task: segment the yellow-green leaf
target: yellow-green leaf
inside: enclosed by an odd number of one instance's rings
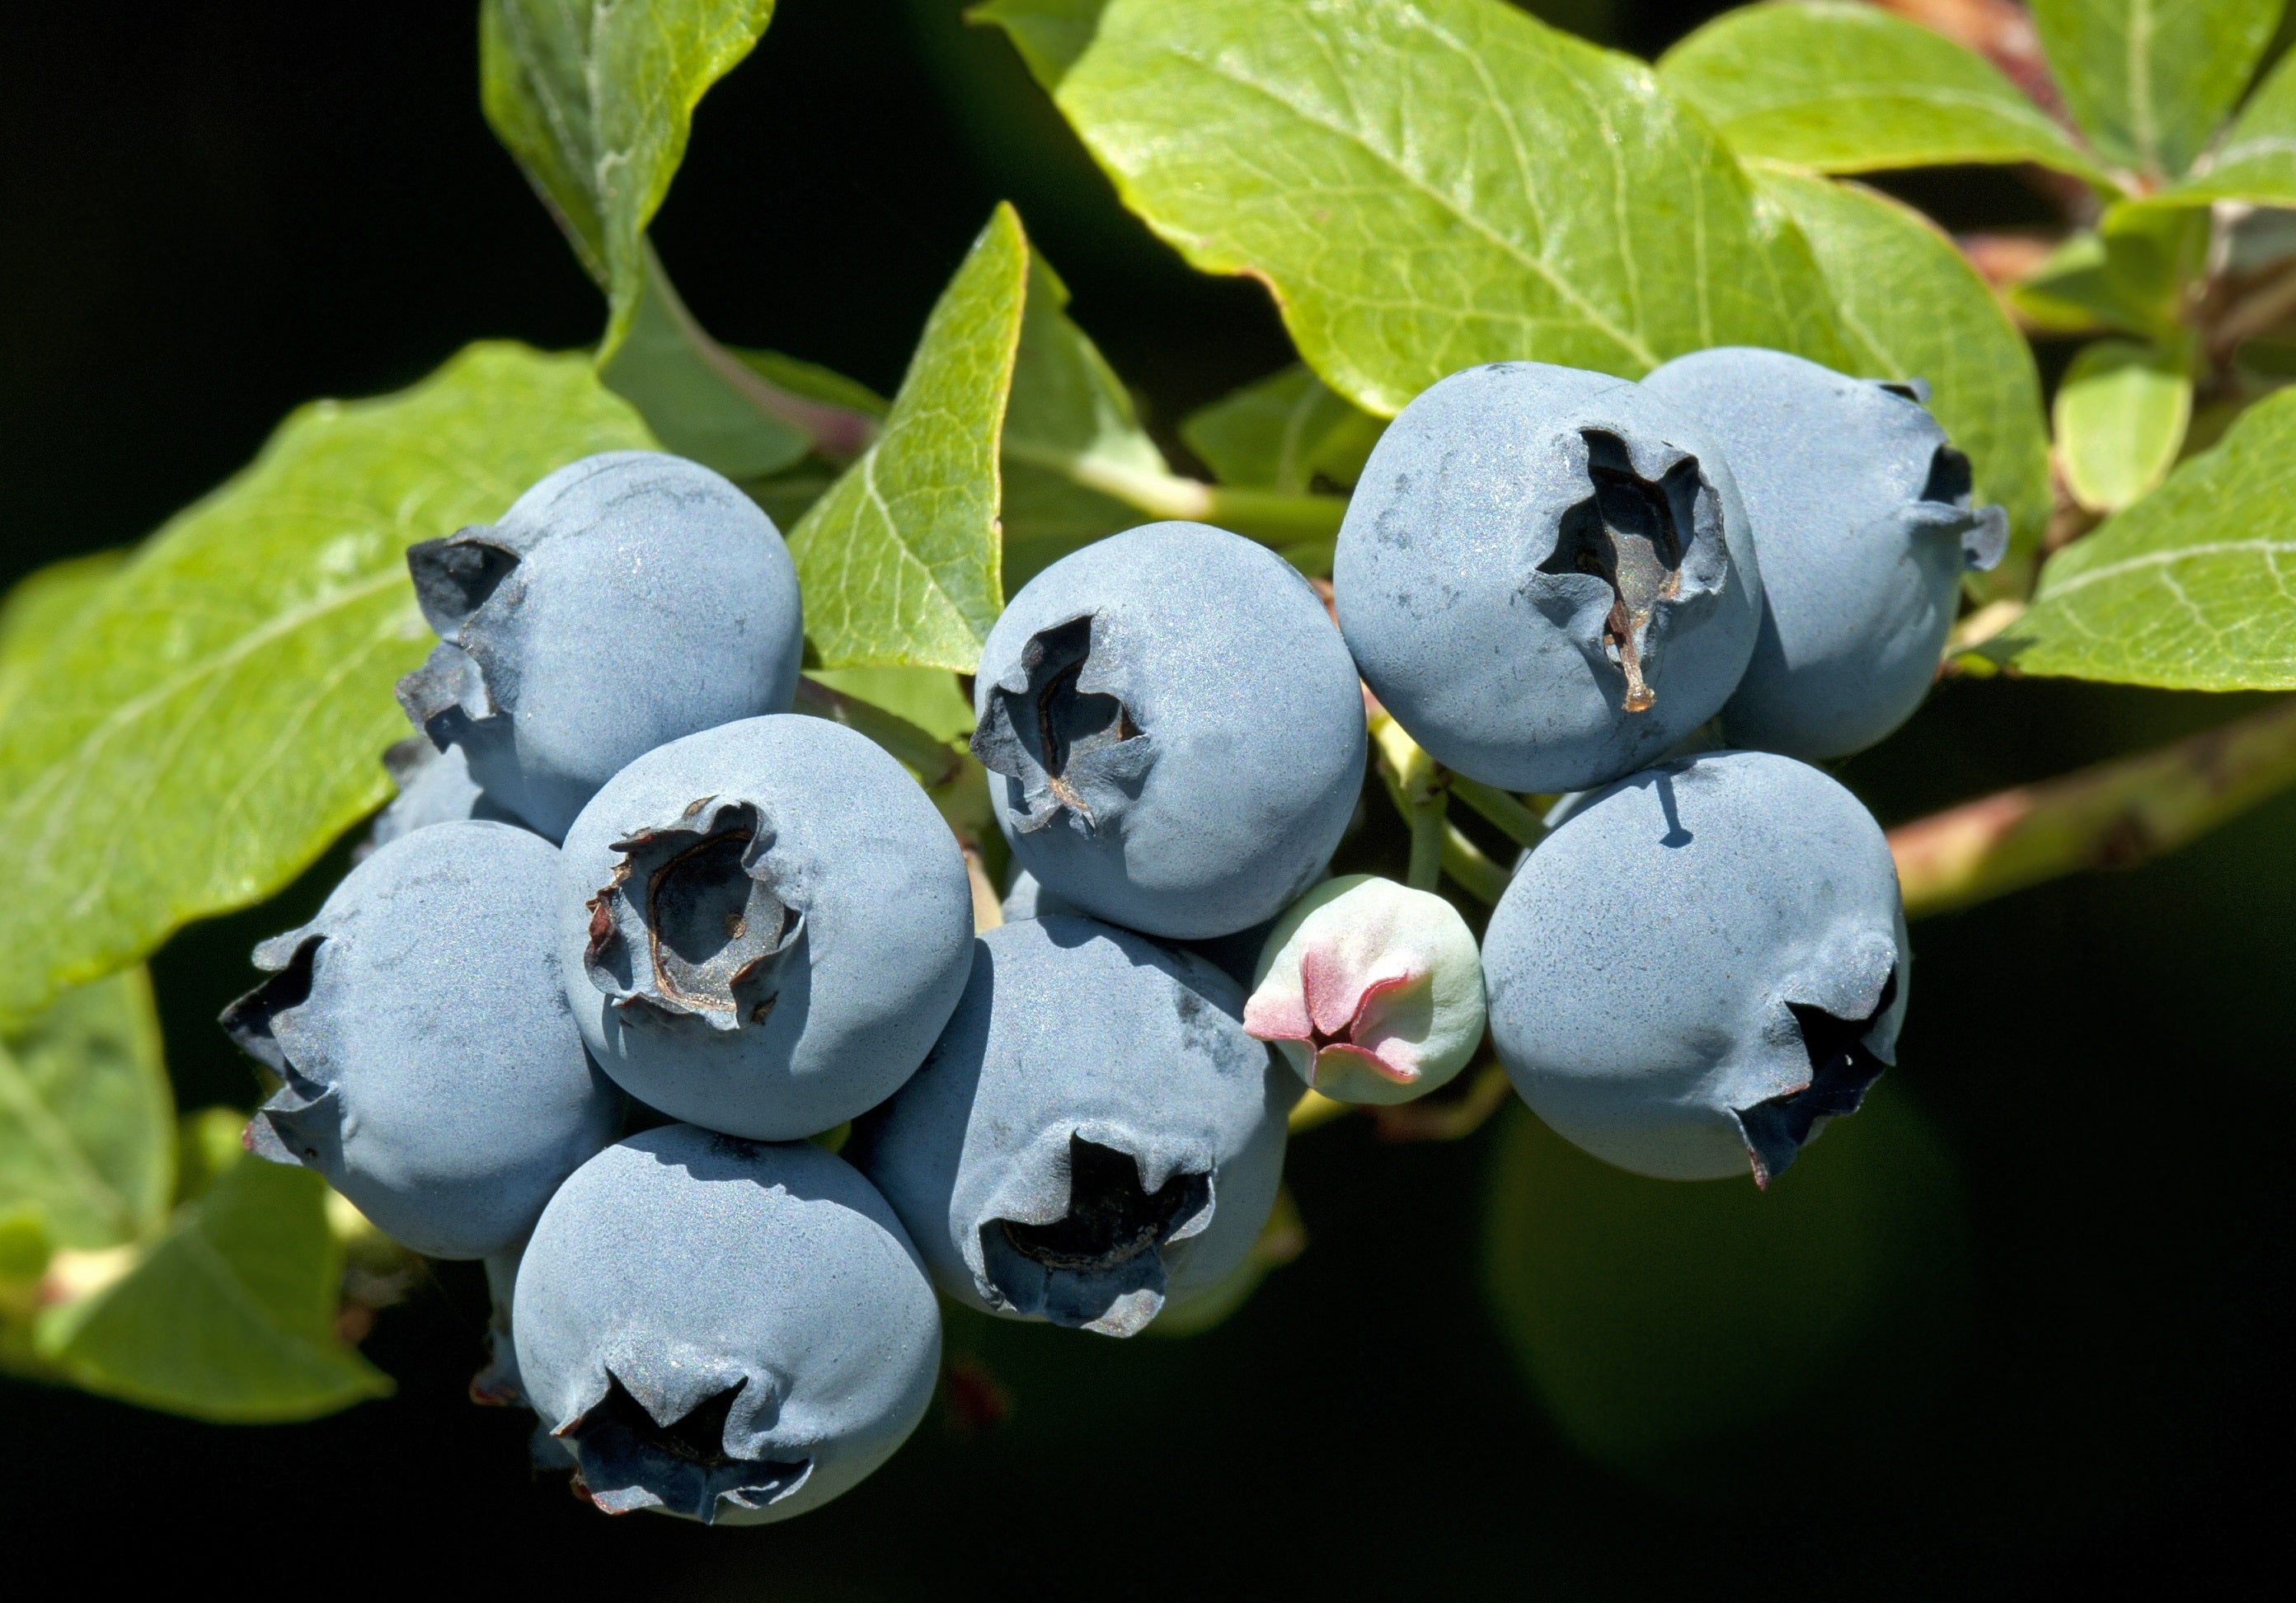
[[[2116,164],[2157,177],[2179,176],[2202,150],[2250,81],[2278,21],[2283,0],[2030,0],[2033,21],[2066,106],[2095,147]]]
[[[2282,390],[2243,413],[2217,446],[2178,464],[2161,487],[2052,558],[2043,571],[2033,607],[1982,648],[1983,656],[2027,674],[2070,676],[2188,690],[2296,689],[2296,390]]]
[[[1823,280],[1792,225],[1759,215],[1748,180],[1718,138],[1671,99],[1644,64],[1569,37],[1498,0],[1109,0],[1090,40],[1057,79],[1056,101],[1134,210],[1202,270],[1257,275],[1269,283],[1301,355],[1331,386],[1366,410],[1390,416],[1434,380],[1480,361],[1529,357],[1637,375],[1672,355],[1718,343],[1766,344],[1840,364],[1841,352]],[[1049,59],[1041,29],[1030,59]]]
[[[0,1032],[0,1215],[29,1209],[38,1215],[53,1245],[79,1250],[103,1249],[148,1239],[163,1226],[175,1187],[176,1144],[172,1091],[163,1065],[160,1035],[148,978],[140,965],[66,992],[29,1021]]]
[[[83,1389],[193,1418],[235,1424],[313,1419],[390,1391],[390,1381],[335,1336],[342,1254],[325,1222],[325,1184],[312,1172],[244,1157],[178,1214],[174,1227],[123,1276],[84,1298],[45,1311],[35,1329],[34,1351],[42,1362]]]
[[[1959,44],[1874,5],[1844,0],[1784,0],[1727,11],[1674,46],[1657,63],[1661,82],[1704,111],[1741,158],[1824,172],[1848,173],[1953,164],[2034,162],[2103,184],[2111,183],[2094,159],[1997,67]]]
[[[789,537],[804,593],[808,635],[824,667],[931,666],[970,673],[1003,602],[1000,566],[998,451],[1027,295],[1029,250],[1016,214],[1004,204],[995,214],[933,309],[880,437],[800,520]]]
[[[2058,447],[2068,486],[2082,506],[2099,512],[2119,511],[2160,485],[2177,459],[2192,415],[2193,383],[2187,366],[2175,353],[2122,340],[2099,340],[2079,352],[2060,383],[2054,407]]]

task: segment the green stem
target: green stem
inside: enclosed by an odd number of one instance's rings
[[[1454,825],[1444,820],[1439,838],[1440,869],[1474,896],[1488,905],[1495,905],[1505,892],[1511,875],[1508,870],[1498,865]],[[1414,863],[1417,845],[1414,836]]]
[[[1007,459],[1042,468],[1157,518],[1208,522],[1275,546],[1328,541],[1335,537],[1349,503],[1343,495],[1296,494],[1243,487],[1218,485],[1008,438],[1001,449]]]
[[[1539,815],[1510,793],[1453,773],[1447,782],[1452,792],[1486,820],[1521,846],[1535,847],[1547,833]]]
[[[1890,837],[1909,919],[1964,907],[2062,875],[2094,868],[2130,866],[2177,848],[2296,781],[2296,698],[2289,698],[2252,715],[2149,752],[2103,763],[2054,780],[2010,789],[1898,828]]]

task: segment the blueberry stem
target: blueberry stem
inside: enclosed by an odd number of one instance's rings
[[[1061,452],[1008,439],[1003,449],[1005,458],[1050,470],[1146,513],[1160,518],[1208,522],[1267,544],[1283,546],[1334,539],[1349,504],[1347,496],[1212,484],[1169,473],[1147,470],[1085,454]]]
[[[1481,849],[1447,819],[1443,822],[1440,841],[1440,869],[1472,895],[1487,904],[1496,906],[1511,877],[1509,871],[1494,862]]]
[[[1540,817],[1514,796],[1501,789],[1455,773],[1448,777],[1448,786],[1453,794],[1521,846],[1535,847],[1547,834]]]
[[[1367,724],[1382,775],[1393,802],[1409,829],[1411,845],[1406,885],[1414,889],[1433,892],[1442,871],[1447,834],[1447,788],[1439,766],[1383,708],[1371,716]]]
[[[1889,836],[1909,919],[1964,907],[2057,877],[2094,868],[2127,867],[2173,850],[2296,782],[2296,698],[2285,698],[2259,712],[2158,748],[2105,762],[2055,779],[2009,789],[1897,828]]]

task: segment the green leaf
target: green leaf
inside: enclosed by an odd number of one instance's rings
[[[2175,352],[2121,340],[2101,340],[2079,350],[2060,384],[2054,402],[2055,432],[2068,486],[2083,507],[2103,513],[2120,511],[2160,485],[2177,458],[2191,419],[2194,385],[2185,362]]]
[[[2296,205],[2296,53],[2283,57],[2237,118],[2202,170],[2161,193],[2161,200],[2198,204],[2226,198],[2280,206]]]
[[[2051,511],[2047,433],[2043,419],[2040,386],[2031,353],[1992,291],[1948,239],[1912,209],[1863,186],[1774,172],[1760,177],[1763,192],[1793,216],[1828,276],[1860,375],[1930,381],[1930,407],[1958,448],[1970,456],[1980,497],[2001,504],[2010,514],[2013,557],[2001,570],[2002,585],[2021,591]]]
[[[1002,441],[1004,582],[1009,594],[1053,561],[1089,542],[1146,520],[1136,503],[1109,492],[1170,478],[1164,456],[1142,429],[1126,388],[1086,335],[1064,313],[1070,293],[1047,262],[1034,255]]]
[[[2207,212],[2182,206],[2146,202],[2118,204],[2107,209],[2096,232],[2076,233],[2061,245],[2035,274],[2010,291],[2010,299],[2040,328],[2075,334],[2109,327],[2164,341],[2178,337],[2190,286],[2205,269],[2211,225]]]
[[[1353,486],[1385,421],[1356,407],[1321,381],[1303,364],[1295,364],[1234,392],[1191,414],[1179,425],[1182,440],[1226,484],[1262,487],[1297,495],[1309,490],[1319,477],[1339,486]]]
[[[1047,89],[1054,89],[1091,42],[1108,0],[987,0],[964,12],[968,20],[1003,27],[1032,73]]]
[[[136,961],[188,920],[252,904],[281,887],[390,791],[377,755],[406,731],[391,689],[430,645],[403,563],[407,544],[495,517],[544,472],[590,453],[652,443],[633,412],[599,386],[586,360],[481,343],[407,391],[373,401],[315,403],[289,417],[250,468],[158,532],[38,659],[37,692],[22,696],[0,730],[0,828],[16,848],[9,896],[0,909],[0,1018],[29,1015],[63,988]]]
[[[600,376],[609,388],[636,405],[664,447],[736,479],[760,478],[792,466],[813,451],[813,429],[801,425],[804,413],[822,410],[817,405],[784,394],[702,330],[682,302],[650,244],[641,240],[643,286],[621,341],[600,363]]]
[[[237,1424],[314,1419],[390,1391],[390,1381],[334,1336],[342,1254],[325,1222],[325,1183],[310,1172],[245,1157],[178,1214],[175,1227],[122,1278],[74,1303],[45,1311],[35,1329],[37,1357],[85,1390],[202,1419]]]
[[[1775,1448],[1781,1435],[1841,1413],[1859,1435],[1941,1381],[1967,1316],[1967,1225],[1958,1175],[1946,1146],[1885,1075],[1856,1116],[1834,1120],[1766,1194],[1746,1179],[1702,1182],[1652,1181],[1610,1166],[1569,1145],[1517,1107],[1502,1127],[1488,1192],[1484,1273],[1500,1327],[1531,1387],[1569,1441],[1606,1466],[1645,1477],[1700,1450],[1741,1467]]]
[[[842,695],[892,714],[941,742],[956,741],[970,733],[975,722],[972,702],[960,690],[955,675],[944,668],[862,667],[836,670],[823,669],[812,671],[807,677]]]
[[[1131,208],[1201,270],[1259,276],[1270,285],[1301,355],[1330,385],[1365,410],[1389,416],[1435,380],[1477,362],[1525,356],[1637,376],[1669,356],[1718,343],[1757,343],[1840,360],[1828,297],[1806,247],[1789,223],[1759,214],[1744,173],[1702,120],[1675,105],[1644,64],[1568,37],[1496,0],[1110,0],[1091,42],[1059,80],[1055,99]]]
[[[1838,0],[1786,0],[1726,12],[1674,46],[1657,63],[1660,82],[1707,114],[1734,151],[1746,159],[1839,174],[1952,164],[2034,162],[2105,185],[2111,181],[2052,119],[1990,61],[1950,39],[1872,4]]]
[[[791,394],[819,401],[882,421],[890,410],[890,402],[864,384],[824,366],[772,350],[726,347],[733,356],[758,377]]]
[[[126,561],[128,552],[114,549],[62,560],[37,570],[20,581],[0,603],[0,724],[4,724],[17,698],[37,688],[36,664],[72,626]]]
[[[2284,389],[2259,403],[2236,421],[2217,446],[2180,463],[2159,488],[2052,558],[2044,569],[2033,607],[1982,648],[1983,656],[2029,675],[2060,675],[2190,690],[2296,689],[2296,390]]]
[[[611,353],[627,331],[644,285],[643,234],[665,197],[686,147],[693,109],[707,89],[750,53],[771,20],[774,0],[623,0],[610,5],[586,0],[484,0],[480,13],[481,97],[487,119],[557,218],[585,266],[609,293],[611,312],[603,352]]]
[[[2275,32],[2284,0],[2031,0],[2032,19],[2066,104],[2094,145],[2111,161],[2157,178],[2181,175],[2200,153],[2246,87]]]
[[[1023,316],[1029,264],[1028,245],[1015,212],[1001,204],[933,309],[880,438],[809,510],[789,536],[805,598],[808,634],[825,667],[919,666],[972,672],[980,645],[1001,608],[997,452]]]
[[[0,1033],[0,1215],[28,1207],[37,1212],[53,1245],[86,1251],[111,1247],[150,1238],[163,1227],[175,1187],[176,1140],[172,1093],[163,1064],[160,1036],[148,978],[140,965],[70,991],[22,1025]]]

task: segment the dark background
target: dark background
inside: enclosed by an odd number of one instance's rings
[[[17,1574],[237,1573],[265,1590],[574,1585],[615,1597],[1436,1593],[1602,1595],[2011,1593],[2219,1580],[2287,1561],[2295,1108],[2286,1018],[2296,990],[2296,806],[2283,801],[2144,871],[2064,882],[1919,927],[1916,995],[1882,1130],[1919,1129],[1927,1155],[1882,1202],[1906,1228],[1849,1255],[1901,1292],[1857,1299],[1815,1349],[1841,1271],[1781,1255],[1742,1196],[1586,1175],[1523,1125],[1504,1120],[1463,1145],[1383,1145],[1356,1122],[1301,1138],[1290,1173],[1312,1245],[1226,1324],[1194,1340],[1128,1342],[965,1320],[949,1331],[1012,1394],[1004,1427],[967,1435],[937,1415],[876,1478],[823,1512],[762,1532],[601,1517],[525,1469],[521,1420],[466,1404],[485,1296],[468,1266],[443,1265],[366,1343],[398,1396],[302,1428],[211,1428],[21,1383],[0,1382],[0,1524]],[[472,5],[14,8],[0,65],[0,578],[68,553],[130,542],[236,468],[297,402],[399,387],[480,335],[569,348],[595,337],[601,303],[478,114]],[[691,304],[720,337],[821,360],[890,391],[930,303],[997,198],[1012,196],[1154,427],[1289,358],[1281,327],[1256,286],[1195,277],[1124,216],[995,36],[959,29],[947,0],[787,0],[760,50],[708,99],[655,237]],[[2239,703],[2070,685],[1949,683],[1905,732],[1844,773],[1888,822],[2220,720]],[[246,947],[303,917],[341,867],[332,861],[270,907],[186,933],[155,962],[182,1103],[249,1102],[252,1076],[207,1020],[247,980]],[[1525,1300],[1656,1333],[1648,1362],[1659,1425],[1560,1409],[1553,1341],[1524,1368],[1506,1336]],[[2047,213],[2013,176],[1949,175],[1900,186],[1956,226],[2033,223]],[[1482,1265],[1528,1239],[1584,1247],[1581,1278],[1488,1295]],[[1645,55],[1703,18],[1708,7],[1592,3],[1577,14]],[[1719,1280],[1677,1315],[1632,1253],[1678,1249]],[[1811,1157],[1805,1200],[1850,1171],[1848,1127]],[[1760,1204],[1792,1206],[1799,1171]],[[1521,1215],[1487,1228],[1488,1194]]]

